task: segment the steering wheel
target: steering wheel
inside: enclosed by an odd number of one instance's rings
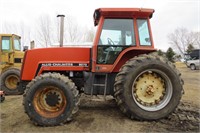
[[[110,45],[115,45],[113,41],[109,38],[107,38],[109,46]]]

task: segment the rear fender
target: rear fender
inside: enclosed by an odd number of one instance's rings
[[[156,49],[152,48],[147,48],[149,49],[145,48],[140,48],[134,49],[136,48],[132,49],[134,48],[129,48],[125,50],[121,52],[121,53],[118,57],[113,65],[112,73],[113,72],[119,72],[119,71],[122,66],[123,65],[130,59],[134,57],[142,54],[146,54],[156,51]]]

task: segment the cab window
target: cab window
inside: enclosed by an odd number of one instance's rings
[[[137,19],[137,24],[139,35],[139,39],[140,45],[146,46],[150,46],[151,44],[149,32],[147,20],[145,19]]]
[[[132,45],[136,45],[135,38],[134,30],[133,25],[133,19],[105,19],[101,34],[98,45],[97,62],[99,64],[113,64],[116,59],[122,50]]]
[[[9,44],[11,44],[11,40],[10,37],[2,37],[2,49],[3,51],[7,51],[10,50],[11,45]]]
[[[21,49],[21,46],[20,39],[16,37],[14,39],[14,49],[18,51],[22,50]]]

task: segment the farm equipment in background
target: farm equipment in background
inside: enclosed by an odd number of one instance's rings
[[[173,63],[164,58],[157,55],[155,51],[150,23],[150,19],[154,13],[154,9],[126,8],[100,8],[95,10],[93,17],[95,26],[98,26],[93,46],[89,47],[74,47],[46,48],[30,50],[26,51],[21,73],[20,90],[22,93],[25,89],[23,103],[25,111],[34,124],[44,126],[53,126],[65,123],[78,111],[79,100],[79,96],[82,92],[88,95],[112,95],[116,100],[117,104],[122,112],[132,119],[143,120],[157,120],[168,116],[175,110],[179,103],[182,96],[183,88],[183,81],[180,76],[181,75]]]
[[[190,52],[191,53],[185,54],[185,59],[186,61],[185,62],[187,67],[191,69],[191,70],[195,70],[198,69],[196,70],[200,69],[200,49],[195,49]]]
[[[0,74],[1,72],[0,79],[0,90],[3,90],[7,96],[8,95],[20,94],[19,90],[18,92],[17,84],[20,80],[20,71],[22,63],[23,55],[24,57],[24,53],[25,52],[21,51],[21,37],[17,35],[13,34],[0,34],[0,49],[1,47],[0,54]]]

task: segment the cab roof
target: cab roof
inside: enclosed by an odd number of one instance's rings
[[[0,32],[0,36],[11,36],[9,37],[14,36],[16,36],[20,38],[21,38],[21,36],[14,34],[1,33]]]
[[[109,18],[130,18],[134,17],[143,18],[151,18],[153,16],[154,10],[155,9],[139,8],[99,8],[94,11],[93,19],[94,17],[94,24],[95,26],[98,25],[99,20],[101,16],[103,16]]]

